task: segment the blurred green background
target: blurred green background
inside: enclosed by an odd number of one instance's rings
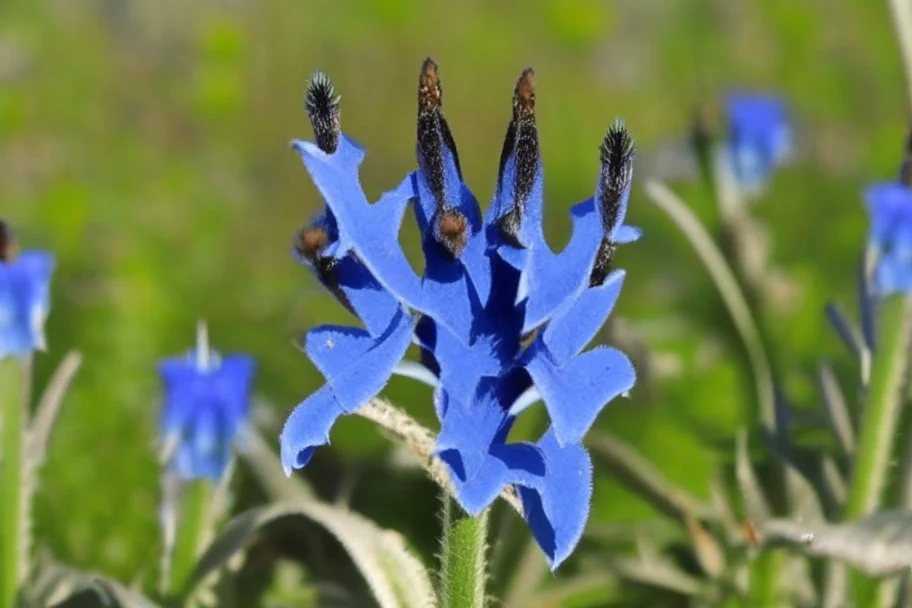
[[[773,91],[789,101],[797,123],[797,162],[777,174],[755,212],[770,230],[773,263],[784,277],[764,315],[782,380],[796,406],[813,407],[812,362],[820,355],[833,355],[839,369],[848,364],[821,313],[828,298],[854,308],[853,275],[867,225],[858,193],[867,181],[894,176],[908,119],[900,61],[885,5],[857,0],[775,0],[465,1],[281,2],[277,0],[9,1],[0,4],[0,214],[14,222],[22,246],[53,249],[59,257],[49,328],[49,353],[37,358],[41,383],[68,349],[80,349],[87,357],[58,422],[38,501],[38,539],[65,560],[131,581],[157,561],[159,481],[155,453],[158,406],[157,360],[190,347],[196,319],[207,319],[216,348],[253,353],[259,362],[257,389],[272,415],[271,441],[286,413],[319,385],[320,377],[290,340],[314,324],[349,321],[347,314],[290,256],[291,236],[322,204],[288,141],[311,134],[303,108],[304,81],[317,67],[329,72],[343,98],[343,128],[369,149],[361,180],[372,198],[392,187],[414,166],[414,119],[418,67],[428,54],[440,64],[447,113],[468,181],[481,202],[490,198],[514,81],[524,66],[535,66],[546,181],[547,231],[555,244],[566,238],[568,206],[593,192],[601,137],[615,115],[625,117],[641,151],[638,175],[667,176],[709,225],[717,227],[713,201],[696,180],[675,169],[696,107],[713,109],[731,89]],[[610,404],[598,421],[648,454],[669,478],[706,497],[710,478],[730,459],[733,432],[744,423],[754,394],[737,337],[709,279],[682,237],[634,188],[629,219],[647,231],[644,240],[619,252],[618,264],[629,272],[610,335],[631,336],[642,377],[631,398]],[[303,473],[329,498],[348,493],[357,509],[417,541],[429,560],[434,551],[434,488],[419,472],[375,475],[391,445],[366,422],[351,418],[337,425],[332,442]],[[653,513],[604,474],[596,478],[592,524],[650,518]],[[434,421],[428,391],[394,380],[385,394],[428,423]],[[253,481],[239,485],[240,502],[251,505],[261,498]]]

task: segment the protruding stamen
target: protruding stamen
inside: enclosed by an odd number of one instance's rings
[[[608,131],[600,148],[601,165],[599,178],[598,201],[600,207],[605,234],[609,234],[616,228],[619,221],[625,195],[631,183],[635,148],[632,138],[624,123],[621,119],[616,119]]]
[[[8,223],[4,220],[0,220],[0,262],[4,262],[11,261],[13,254],[13,244],[12,233]]]
[[[513,207],[500,217],[498,222],[502,235],[512,245],[522,247],[519,235],[527,200],[533,188],[538,174],[540,162],[540,149],[535,114],[535,94],[533,78],[535,72],[528,67],[520,76],[515,86],[513,100],[513,116],[507,132],[501,155],[498,180],[501,188],[512,188]],[[514,162],[514,180],[512,184],[502,184],[503,175],[507,162],[512,155]]]
[[[340,107],[341,97],[336,95],[332,83],[326,74],[321,71],[316,71],[308,81],[305,102],[306,109],[312,124],[316,142],[320,150],[329,154],[333,153],[337,150],[341,130]]]
[[[608,131],[600,147],[600,157],[601,163],[597,196],[603,224],[604,236],[596,255],[590,278],[590,287],[602,285],[611,270],[617,245],[613,240],[613,234],[622,220],[624,203],[631,183],[635,148],[632,138],[622,119],[616,119]]]
[[[590,287],[594,287],[602,285],[610,272],[613,264],[616,246],[610,239],[606,237],[602,241],[596,255],[595,262],[590,277]]]
[[[433,218],[435,239],[454,257],[458,257],[468,240],[470,228],[466,216],[456,208],[452,201],[447,200],[446,163],[444,148],[449,152],[455,165],[457,176],[461,181],[461,170],[455,143],[442,111],[442,88],[437,69],[437,64],[428,57],[422,65],[418,87],[417,148],[419,164],[435,201],[436,210]]]

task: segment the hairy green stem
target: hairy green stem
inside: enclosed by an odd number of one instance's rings
[[[443,495],[442,516],[443,529],[441,542],[440,601],[442,608],[483,608],[485,604],[487,533],[488,509],[475,518],[467,515],[457,506],[449,495]]]
[[[21,555],[23,544],[22,534],[24,498],[22,481],[23,451],[28,412],[28,396],[29,360],[8,357],[0,360],[0,460],[0,543],[0,608],[14,608],[16,601],[18,589],[24,577],[26,565],[22,560],[25,556]]]

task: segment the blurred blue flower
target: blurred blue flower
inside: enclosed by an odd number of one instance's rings
[[[241,431],[247,420],[250,396],[255,367],[253,359],[245,355],[228,355],[223,357],[209,348],[205,325],[199,324],[196,348],[184,356],[165,359],[158,366],[165,392],[161,417],[161,433],[164,444],[172,449],[169,468],[179,477],[185,479],[207,478],[216,481],[222,477],[230,461]]]
[[[44,326],[50,305],[50,282],[55,262],[52,254],[44,251],[24,251],[17,254],[12,241],[11,231],[5,222],[0,221],[0,358],[25,356],[36,350],[43,350],[45,346]]]
[[[884,296],[899,292],[912,293],[912,188],[900,182],[876,183],[865,190],[865,201],[870,218],[869,243],[875,248],[877,255],[877,262],[874,274],[874,285],[878,294]]]
[[[640,230],[624,224],[632,176],[634,145],[623,123],[616,120],[603,140],[595,196],[571,208],[574,230],[564,251],[553,253],[542,230],[543,182],[531,69],[523,72],[514,89],[513,112],[502,151],[494,200],[483,217],[476,199],[463,182],[457,147],[442,111],[442,90],[434,61],[425,61],[419,79],[417,129],[418,169],[374,204],[369,203],[360,186],[358,170],[365,152],[341,131],[336,97],[314,88],[332,89],[323,75],[311,79],[308,106],[316,142],[293,142],[327,206],[303,235],[320,247],[307,246],[299,235],[298,258],[312,266],[326,287],[345,290],[343,302],[363,321],[365,328],[322,326],[308,332],[301,345],[326,379],[326,384],[296,408],[288,418],[280,438],[282,461],[287,473],[308,463],[316,447],[328,443],[330,429],[339,416],[353,412],[379,393],[395,372],[419,379],[434,387],[434,406],[441,425],[436,454],[449,466],[458,501],[472,515],[488,507],[506,484],[519,486],[527,521],[554,568],[575,548],[588,515],[593,471],[581,441],[604,405],[633,388],[635,369],[623,353],[606,347],[584,350],[604,322],[619,296],[625,272],[613,269],[616,246],[639,239]],[[538,443],[508,442],[507,437],[518,414],[537,401],[543,401],[552,426]],[[409,199],[422,237],[424,273],[416,275],[398,242],[399,230]],[[418,343],[422,363],[401,361],[412,342]],[[348,280],[340,278],[347,259],[365,276],[358,289],[353,265]],[[338,270],[333,281],[320,276],[320,263]]]
[[[729,95],[726,101],[726,110],[728,121],[728,138],[722,148],[723,154],[730,165],[739,188],[748,195],[756,195],[763,189],[775,167],[784,163],[790,158],[793,150],[793,133],[784,101],[772,96],[753,94],[737,93]]]

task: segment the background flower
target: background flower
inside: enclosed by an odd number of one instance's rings
[[[217,481],[223,476],[239,439],[239,433],[247,421],[254,371],[254,359],[245,355],[222,355],[210,349],[205,325],[200,323],[196,348],[184,356],[165,359],[159,363],[159,371],[165,390],[161,418],[162,442],[173,450],[168,467],[183,479],[206,478]]]
[[[9,356],[23,357],[35,350],[45,350],[44,324],[50,308],[50,282],[55,263],[54,256],[50,252],[29,250],[18,252],[14,246],[10,226],[5,222],[0,220],[0,358]]]

